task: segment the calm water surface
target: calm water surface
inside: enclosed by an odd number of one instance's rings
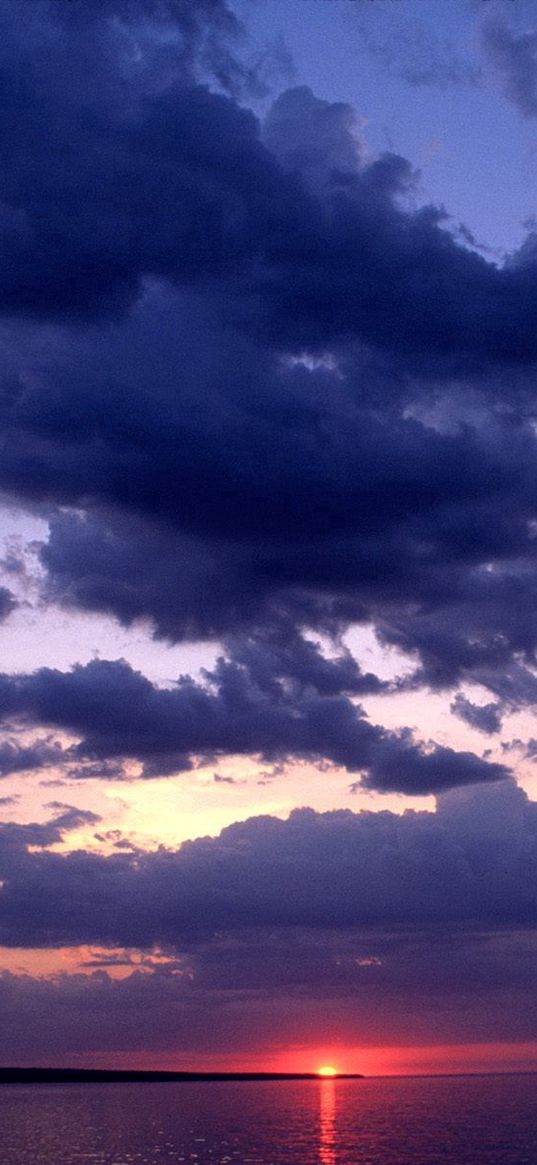
[[[440,1165],[537,1165],[537,1076],[302,1082],[0,1086],[0,1165],[208,1165]]]

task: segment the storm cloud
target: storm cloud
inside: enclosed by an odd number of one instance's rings
[[[537,640],[534,615],[536,494],[533,368],[535,357],[535,242],[532,236],[501,268],[455,241],[443,211],[417,205],[412,167],[394,154],[370,158],[357,137],[354,111],[346,104],[323,101],[302,85],[279,95],[261,120],[248,107],[248,79],[239,62],[240,27],[225,4],[60,5],[36,2],[26,25],[17,19],[18,7],[3,0],[0,72],[7,94],[3,128],[12,145],[3,158],[4,178],[0,416],[4,436],[0,485],[13,498],[50,516],[50,537],[41,550],[45,602],[111,615],[124,624],[149,619],[157,635],[168,639],[225,638],[277,623],[338,633],[353,622],[373,622],[384,641],[399,646],[417,660],[415,683],[442,689],[468,678],[495,689],[515,665],[531,672]],[[13,78],[13,55],[26,66]]]
[[[191,81],[205,64],[204,45],[225,44],[223,33],[232,32],[233,18],[224,4],[84,5],[34,3],[28,22],[20,22],[15,0],[3,0],[0,78],[7,95],[1,130],[12,146],[3,159],[4,208],[0,302],[5,310],[59,318],[124,311],[148,277],[189,284],[230,278],[252,328],[271,342],[301,344],[353,336],[399,353],[459,353],[463,359],[526,361],[535,357],[534,264],[500,270],[455,243],[433,208],[408,213],[397,202],[413,179],[407,162],[391,155],[362,165],[350,144],[348,106],[327,106],[302,87],[278,99],[278,143],[271,134],[265,146],[256,117],[232,98]],[[318,155],[322,143],[324,188],[312,190],[307,181],[312,147]],[[158,33],[165,20],[169,42]],[[219,79],[225,82],[231,71],[222,67]]]
[[[40,559],[47,572],[42,593],[48,602],[111,614],[125,624],[149,618],[159,636],[171,639],[221,637],[283,618],[333,632],[352,622],[375,622],[385,638],[421,656],[424,677],[434,686],[450,686],[466,675],[481,679],[487,667],[506,668],[514,658],[531,663],[535,647],[535,436],[528,410],[526,382],[514,387],[511,412],[502,419],[494,383],[491,409],[483,398],[475,407],[440,385],[439,421],[423,418],[425,387],[375,366],[326,367],[275,361],[191,296],[177,298],[154,290],[126,323],[72,337],[16,332],[17,345],[24,341],[27,370],[3,395],[5,447],[0,474],[6,487],[29,500],[56,506]],[[16,365],[13,336],[6,345],[6,364]]]

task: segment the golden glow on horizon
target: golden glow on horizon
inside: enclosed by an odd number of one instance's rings
[[[330,1078],[334,1077],[338,1075],[337,1069],[332,1066],[326,1065],[319,1068],[318,1073],[319,1076],[325,1078]]]

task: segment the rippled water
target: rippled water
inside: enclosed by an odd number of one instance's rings
[[[446,1165],[537,1165],[537,1076],[486,1077],[421,1079],[243,1083],[61,1085],[0,1086],[0,1165],[169,1165],[181,1162],[197,1165]]]

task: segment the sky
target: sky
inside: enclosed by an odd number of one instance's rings
[[[168,0],[0,0],[0,419],[0,1018],[4,1064],[312,1071],[323,1064],[369,1074],[537,1070],[534,986],[537,949],[537,405],[537,2],[530,0]]]

